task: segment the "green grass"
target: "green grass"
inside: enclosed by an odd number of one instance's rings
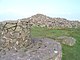
[[[77,40],[75,45],[72,47],[65,45],[62,44],[62,60],[80,60],[80,28],[76,29],[72,28],[73,29],[64,29],[60,30],[56,29],[49,29],[45,27],[46,28],[36,27],[32,27],[31,32],[31,36],[34,37],[44,37],[53,38],[53,39],[59,36],[69,36],[73,37]]]

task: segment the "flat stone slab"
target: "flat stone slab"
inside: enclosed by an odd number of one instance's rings
[[[32,38],[32,44],[25,49],[23,47],[21,50],[17,51],[12,50],[8,51],[7,50],[5,51],[6,50],[1,50],[0,53],[0,60],[61,60],[62,55],[62,51],[60,43],[57,42],[51,39],[47,38]]]

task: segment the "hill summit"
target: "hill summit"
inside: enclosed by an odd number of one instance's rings
[[[71,21],[64,18],[55,18],[49,17],[45,15],[41,14],[38,14],[34,15],[28,18],[23,18],[26,20],[31,20],[31,24],[34,26],[46,27],[55,28],[76,28],[80,27],[80,22],[78,21]]]

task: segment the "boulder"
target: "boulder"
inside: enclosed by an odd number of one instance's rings
[[[48,38],[32,38],[32,43],[34,44],[29,45],[25,50],[25,51],[22,49],[17,52],[12,51],[12,50],[5,53],[2,53],[0,60],[61,60],[62,56],[62,51],[61,44],[60,43]],[[26,51],[26,49],[27,49],[27,50]],[[3,52],[4,52],[4,51],[3,50]]]
[[[61,36],[56,39],[63,44],[70,45],[68,46],[72,46],[76,43],[76,39],[72,37],[65,36]]]

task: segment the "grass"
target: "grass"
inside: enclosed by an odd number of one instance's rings
[[[32,37],[44,37],[53,38],[53,39],[59,36],[69,36],[73,37],[77,40],[75,45],[72,47],[65,45],[62,44],[62,60],[79,60],[80,58],[80,28],[74,29],[75,28],[69,29],[61,29],[63,30],[59,29],[61,30],[55,29],[49,29],[45,27],[46,28],[36,27],[32,27],[31,34]]]

